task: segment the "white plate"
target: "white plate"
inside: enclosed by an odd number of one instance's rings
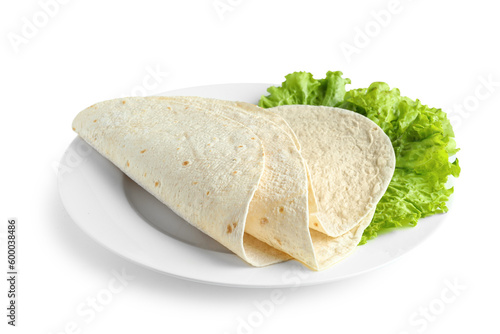
[[[125,258],[144,266],[175,277],[206,283],[231,286],[248,287],[287,287],[318,284],[352,277],[375,269],[400,257],[421,243],[442,224],[444,215],[437,215],[424,219],[414,228],[399,230],[381,236],[360,247],[349,257],[326,271],[313,272],[292,261],[257,269],[248,265],[224,247],[183,220],[126,176],[110,162],[95,151],[78,136],[71,144],[62,159],[58,180],[60,194],[67,211],[81,229],[100,244]],[[196,87],[169,92],[161,95],[191,95],[257,103],[260,96],[266,93],[267,84],[228,84]]]

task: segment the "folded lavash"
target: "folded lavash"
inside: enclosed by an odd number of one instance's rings
[[[315,270],[325,269],[349,254],[358,244],[364,229],[368,226],[379,198],[371,196],[347,224],[340,220],[341,226],[333,237],[327,235],[335,224],[329,224],[326,220],[331,213],[321,200],[323,188],[313,173],[318,169],[307,149],[302,139],[303,130],[294,119],[287,119],[284,110],[268,111],[249,104],[207,99],[179,97],[120,98],[99,103],[81,112],[74,120],[73,127],[80,136],[136,182],[187,221],[225,246],[252,265],[262,266],[294,258]],[[387,143],[376,136],[367,136],[366,130],[375,124],[367,119],[371,124],[356,120],[358,127],[350,130],[361,132],[359,145],[368,144],[368,150],[383,148],[380,152],[386,152]],[[390,173],[384,173],[379,187],[385,191],[384,182]],[[372,159],[363,165],[363,169],[375,166]],[[350,180],[359,189],[364,189],[353,176]],[[321,203],[325,213],[315,209],[316,202]],[[363,182],[381,181],[376,178],[362,178]],[[307,165],[314,166],[308,181]],[[381,157],[390,161],[390,153]],[[359,204],[357,197],[352,203]],[[329,178],[327,189],[331,186]],[[346,203],[339,207],[345,209]]]

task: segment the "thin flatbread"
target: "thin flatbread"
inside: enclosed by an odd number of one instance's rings
[[[294,258],[314,270],[323,270],[349,255],[356,247],[374,212],[373,207],[349,229],[335,237],[310,229],[310,218],[322,212],[310,211],[313,175],[308,183],[307,165],[302,157],[295,133],[281,117],[261,108],[245,103],[186,97],[147,97],[118,99],[99,103],[84,110],[74,119],[73,128],[85,140],[136,182],[187,221],[231,250],[253,266],[263,266]],[[364,133],[362,128],[360,133],[354,131],[354,137]],[[350,152],[343,152],[344,156],[349,156]]]

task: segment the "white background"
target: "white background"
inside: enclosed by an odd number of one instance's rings
[[[425,104],[446,109],[454,117],[462,174],[456,183],[456,198],[443,227],[424,244],[400,260],[374,272],[336,283],[284,291],[285,299],[261,325],[246,332],[263,333],[289,332],[388,333],[444,333],[489,332],[498,325],[500,291],[498,198],[498,135],[500,94],[499,7],[492,0],[460,1],[403,0],[381,27],[373,15],[392,8],[389,0],[363,1],[307,1],[221,0],[230,7],[221,15],[214,7],[214,0],[182,1],[75,1],[59,4],[46,23],[39,1],[3,1],[0,9],[1,35],[0,85],[1,185],[2,254],[0,262],[5,263],[5,222],[9,216],[19,217],[20,253],[19,314],[18,327],[7,333],[175,333],[237,333],[240,319],[247,319],[256,309],[254,302],[269,299],[270,291],[209,286],[170,278],[125,261],[94,243],[76,227],[60,203],[53,166],[75,136],[70,123],[78,111],[98,101],[137,93],[151,68],[166,72],[148,86],[147,94],[197,85],[240,82],[281,82],[285,74],[303,69],[320,78],[329,70],[340,70],[353,81],[352,87],[366,87],[371,81],[385,81],[409,97],[421,99]],[[78,314],[77,307],[106,289],[114,271],[125,270],[135,278],[90,320]],[[411,322],[412,314],[437,303],[449,280],[463,287],[438,315],[418,326]],[[358,52],[348,57],[340,48],[350,43]],[[1,306],[7,302],[5,279],[1,279]],[[362,41],[358,31],[370,28],[368,41]],[[37,32],[24,28],[30,21],[40,25]],[[2,310],[0,333],[8,327]],[[497,84],[489,88],[481,82],[489,78]]]

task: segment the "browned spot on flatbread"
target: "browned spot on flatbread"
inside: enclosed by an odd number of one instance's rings
[[[142,154],[144,153],[148,150],[145,149],[139,152]]]
[[[232,226],[233,224],[233,228],[236,228],[238,223],[237,222],[233,222]]]
[[[279,208],[279,212],[282,213],[284,212],[284,207],[282,206],[280,207]]]
[[[159,186],[159,182],[157,180],[155,183],[155,187],[158,187]]]
[[[318,223],[314,223],[314,226],[317,227],[318,227]]]
[[[97,119],[96,119],[92,122],[96,123],[97,121]]]
[[[72,131],[76,131],[76,128],[75,127],[71,128],[74,130]]]
[[[227,226],[226,234],[227,232],[227,234],[232,233],[233,228],[232,227],[229,223]]]
[[[127,161],[126,164],[127,167],[131,166],[130,165],[129,161]]]
[[[182,163],[183,166],[187,166],[189,163],[189,161],[185,161]]]
[[[264,217],[260,219],[260,224],[262,225],[266,225],[268,222],[269,224],[269,220],[266,218]]]
[[[123,99],[122,104],[126,104],[126,101],[124,100]]]

